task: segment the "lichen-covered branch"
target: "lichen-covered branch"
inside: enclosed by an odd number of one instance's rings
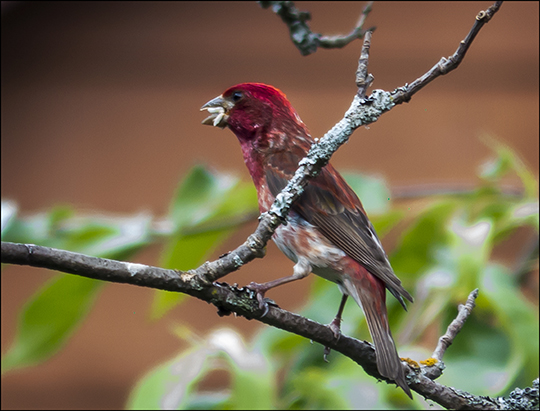
[[[364,39],[364,44],[355,81],[359,84],[358,91],[344,117],[320,139],[316,139],[306,157],[300,162],[295,174],[284,189],[277,195],[274,203],[269,212],[261,215],[259,226],[254,234],[238,249],[231,252],[229,259],[233,265],[226,265],[215,262],[211,263],[212,273],[209,279],[214,281],[237,269],[241,265],[260,255],[267,242],[275,230],[285,219],[294,201],[300,197],[309,178],[316,176],[319,172],[329,161],[332,155],[341,145],[345,143],[357,128],[377,121],[380,116],[396,105],[409,101],[412,96],[431,81],[440,75],[436,73],[430,74],[434,69],[415,80],[410,86],[406,85],[392,92],[381,90],[374,90],[368,98],[359,97],[364,94],[366,84],[371,81],[367,69],[368,53],[371,35]],[[452,59],[452,65],[444,66],[445,73],[456,68],[462,60],[466,51],[483,25],[490,20],[500,7],[501,2],[497,2],[486,11],[481,11],[476,17],[472,28],[465,40],[461,42],[457,52],[458,58]],[[271,231],[265,231],[264,227]]]

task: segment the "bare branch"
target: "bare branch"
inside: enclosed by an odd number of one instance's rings
[[[438,344],[432,355],[436,360],[441,361],[447,348],[450,346],[457,335],[463,327],[465,323],[475,306],[475,301],[478,295],[479,290],[475,289],[470,293],[466,303],[458,307],[458,315],[451,323],[448,327],[446,333],[440,337]]]
[[[477,298],[479,290],[475,288],[469,295],[465,305],[459,305],[458,310],[458,314],[448,327],[446,332],[439,340],[436,348],[433,353],[431,358],[421,361],[418,363],[409,359],[405,359],[408,364],[415,369],[419,369],[422,374],[431,380],[435,380],[441,376],[445,366],[442,360],[444,354],[464,325],[475,306],[475,299]]]
[[[259,1],[259,4],[265,9],[271,7],[273,12],[279,15],[284,23],[288,26],[290,33],[290,37],[292,41],[300,51],[303,56],[308,55],[316,52],[318,47],[330,49],[335,48],[341,48],[358,38],[362,38],[366,31],[373,31],[375,27],[370,28],[364,32],[363,27],[366,18],[372,8],[373,2],[368,2],[363,11],[356,26],[348,35],[326,36],[319,33],[313,33],[308,25],[307,21],[311,19],[310,13],[298,10],[292,1]]]
[[[191,271],[183,272],[144,265],[88,256],[78,253],[30,244],[20,244],[1,242],[1,262],[45,268],[99,280],[129,284],[163,290],[185,293],[215,305],[220,315],[226,315],[234,312],[249,319],[253,319],[305,337],[341,352],[355,361],[365,369],[367,373],[379,379],[385,379],[377,372],[375,353],[372,345],[343,335],[337,340],[330,328],[272,305],[264,317],[255,296],[254,292],[246,288],[236,288],[224,283],[213,283],[207,280],[205,265],[197,269],[198,275]]]
[[[395,105],[408,102],[413,95],[436,78],[440,76],[448,73],[458,67],[477,34],[484,25],[491,20],[493,16],[500,8],[502,1],[498,1],[485,11],[480,11],[477,15],[473,26],[465,39],[461,41],[459,47],[453,55],[447,58],[443,58],[425,74],[411,83],[397,89],[392,94]]]
[[[291,332],[317,342],[343,354],[362,366],[367,374],[391,384],[394,383],[380,375],[377,370],[375,352],[372,344],[343,335],[337,340],[330,328],[326,326],[280,308],[272,304],[263,318],[254,292],[246,288],[237,288],[224,283],[212,283],[206,280],[204,275],[196,275],[191,271],[183,272],[138,264],[88,256],[77,253],[29,244],[20,244],[1,242],[1,262],[45,268],[105,281],[123,283],[170,291],[182,292],[213,304],[218,308],[218,314],[223,316],[234,312],[247,318],[256,320],[283,330]],[[496,409],[494,400],[486,397],[479,397],[438,384],[427,377],[420,369],[407,367],[408,379],[411,389],[447,408],[458,409]],[[205,271],[202,266],[198,270]]]
[[[369,52],[371,44],[372,31],[368,31],[365,35],[363,45],[358,64],[356,75],[356,85],[358,89],[357,94],[359,98],[363,99],[367,90],[370,86],[373,80],[373,76],[368,73],[368,68]]]
[[[365,33],[374,31],[377,27],[371,27],[364,31],[363,28],[366,19],[369,13],[372,11],[373,1],[369,1],[364,8],[355,28],[348,35],[342,36],[325,36],[321,35],[320,40],[320,47],[329,49],[334,48],[341,48],[347,45],[354,40],[358,38],[362,38]]]

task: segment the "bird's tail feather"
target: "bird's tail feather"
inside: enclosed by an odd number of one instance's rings
[[[343,285],[347,292],[357,303],[362,308],[366,318],[369,330],[375,346],[378,372],[383,376],[395,381],[405,392],[408,396],[412,398],[411,392],[406,381],[405,373],[396,349],[389,326],[386,306],[385,301],[385,287],[383,282],[369,273],[366,269],[364,273],[359,273],[358,278],[347,278]]]

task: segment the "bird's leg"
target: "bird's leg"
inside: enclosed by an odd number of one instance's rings
[[[344,293],[336,316],[332,322],[328,326],[333,333],[335,337],[338,341],[341,334],[340,326],[342,319],[342,315],[348,296]],[[331,349],[325,345],[324,352],[324,361],[328,362],[327,357],[330,353]]]
[[[262,284],[252,282],[245,288],[255,291],[257,294],[257,299],[259,303],[259,308],[264,309],[263,317],[268,313],[268,303],[264,297],[265,293],[272,288],[294,281],[304,278],[312,272],[312,268],[308,261],[304,258],[300,257],[297,263],[294,267],[293,275],[267,282]]]
[[[348,297],[348,295],[344,294],[343,293],[342,298],[338,311],[333,321],[328,325],[334,334],[335,338],[339,338],[341,334],[340,327],[340,323],[341,325],[343,311]]]

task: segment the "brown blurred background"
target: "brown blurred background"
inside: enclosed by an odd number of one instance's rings
[[[284,91],[314,136],[320,136],[341,118],[355,94],[354,77],[361,41],[340,50],[322,50],[303,58],[290,41],[286,27],[277,16],[253,2],[119,3],[97,2],[2,2],[1,198],[15,200],[27,214],[63,202],[80,209],[129,214],[145,210],[163,216],[179,179],[194,163],[203,162],[221,171],[229,171],[248,179],[237,141],[230,131],[201,126],[200,106],[232,85],[247,81],[266,82]],[[461,66],[417,94],[410,103],[397,107],[368,129],[360,128],[332,160],[337,168],[384,175],[391,188],[424,183],[447,184],[475,184],[477,166],[491,154],[479,138],[485,132],[512,146],[534,170],[538,170],[538,2],[507,2],[478,36]],[[168,330],[172,322],[186,322],[202,335],[217,325],[232,326],[251,336],[261,325],[241,318],[218,318],[214,306],[192,299],[155,324],[146,319],[152,292],[138,287],[111,284],[102,292],[90,316],[63,351],[43,365],[9,374],[2,381],[2,408],[122,408],[131,386],[151,367],[177,353],[183,346]],[[477,13],[492,3],[487,2],[376,2],[366,24],[378,26],[372,41],[370,71],[375,76],[374,88],[391,90],[417,78],[444,56],[451,55],[468,32]],[[17,314],[26,300],[53,274],[45,270],[11,266],[2,271],[2,354],[12,341]],[[326,34],[347,33],[355,24],[365,3],[341,2],[298,2],[299,9],[312,11],[311,29]],[[265,281],[291,272],[292,264],[271,244],[266,259],[256,261],[226,278],[228,282]],[[286,309],[300,308],[310,279],[274,291],[270,296]],[[254,223],[243,228],[215,252],[216,256],[238,245],[254,229]],[[157,247],[137,257],[138,262],[156,264]]]

